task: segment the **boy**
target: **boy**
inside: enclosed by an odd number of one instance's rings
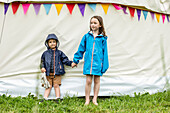
[[[44,98],[46,101],[48,97],[52,88],[53,87],[54,87],[56,98],[57,101],[60,97],[60,90],[59,86],[61,85],[61,74],[62,76],[65,72],[63,64],[70,66],[71,66],[72,62],[68,58],[61,50],[58,50],[59,45],[59,41],[56,35],[54,34],[49,34],[45,42],[47,49],[42,55],[41,60],[41,66],[40,64],[41,72],[44,73],[45,71],[47,79],[48,80],[50,84],[50,88],[46,88],[44,94]],[[41,103],[43,101],[42,99]]]

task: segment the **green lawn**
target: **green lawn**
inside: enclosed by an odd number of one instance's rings
[[[167,91],[163,92],[159,92],[155,94],[151,95],[147,93],[141,95],[136,93],[135,97],[131,97],[127,95],[123,96],[115,96],[104,98],[99,97],[98,100],[99,105],[97,106],[93,105],[92,102],[87,106],[84,106],[85,100],[84,98],[70,97],[66,97],[58,103],[52,100],[49,100],[39,104],[39,100],[33,95],[30,94],[26,97],[16,97],[6,96],[5,94],[0,96],[0,113],[7,113],[5,112],[12,113],[20,113],[24,112],[28,113],[29,112],[33,113],[37,112],[39,113],[46,112],[44,113],[57,112],[82,112],[80,113],[86,112],[107,113],[113,112],[124,113],[130,113],[128,112],[135,113],[166,113],[170,112],[170,91]]]

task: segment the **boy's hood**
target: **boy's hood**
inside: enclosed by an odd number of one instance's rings
[[[45,47],[46,45],[47,49],[50,49],[48,45],[48,40],[52,39],[56,40],[57,44],[56,49],[58,49],[59,45],[59,41],[56,35],[54,34],[49,34],[46,39],[45,43]]]

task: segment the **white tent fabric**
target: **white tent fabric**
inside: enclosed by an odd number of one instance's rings
[[[115,3],[123,5],[128,5],[140,7],[143,7],[152,11],[160,12],[161,13],[170,14],[170,0],[71,0],[71,2],[77,2],[75,3],[79,2],[84,3],[82,2],[89,3]],[[70,0],[61,0],[63,1],[59,0],[0,0],[0,2],[9,3],[17,1],[26,2],[70,2]]]
[[[85,16],[82,16],[77,5],[76,5],[71,16],[66,6],[63,6],[60,15],[58,15],[53,4],[51,8],[50,12],[47,16],[44,7],[41,7],[39,14],[37,16],[34,11],[33,5],[31,5],[26,15],[23,14],[22,6],[20,5],[16,15],[13,14],[12,10],[8,10],[4,22],[3,4],[0,4],[0,26],[0,31],[2,31],[2,25],[3,27],[3,32],[0,47],[0,94],[6,94],[14,96],[25,96],[29,93],[36,94],[37,90],[42,96],[45,89],[41,87],[40,80],[36,78],[41,75],[39,67],[41,55],[46,49],[44,42],[49,33],[54,33],[59,37],[60,43],[60,48],[72,61],[74,53],[77,51],[82,36],[89,31],[89,20],[94,15],[100,15],[103,17],[106,31],[108,38],[108,42],[109,62],[110,66],[107,72],[101,78],[101,86],[99,96],[122,95],[129,95],[133,96],[134,92],[139,93],[143,93],[148,92],[152,94],[159,91],[163,91],[167,89],[166,85],[169,83],[170,77],[170,44],[169,46],[170,38],[169,33],[170,29],[170,25],[167,21],[158,23],[150,16],[148,16],[146,21],[142,14],[139,22],[136,15],[133,19],[129,15],[125,15],[122,10],[118,11],[113,6],[109,7],[107,15],[104,12],[101,5],[97,3],[96,11],[92,11],[90,7],[86,6],[85,12]],[[66,73],[62,78],[61,93],[61,97],[66,95],[73,96],[73,95],[80,96],[85,96],[85,75],[82,74],[83,60],[81,60],[77,68],[66,67]],[[55,98],[54,90],[52,89],[50,96],[50,98]],[[93,91],[91,91],[91,95],[93,95]]]

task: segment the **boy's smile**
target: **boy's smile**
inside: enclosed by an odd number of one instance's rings
[[[57,44],[56,40],[52,39],[48,40],[48,45],[51,49],[55,49]]]

